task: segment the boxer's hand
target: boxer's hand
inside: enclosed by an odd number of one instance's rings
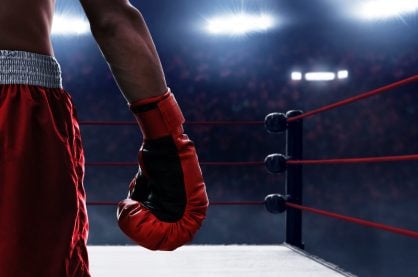
[[[138,156],[140,170],[131,183],[129,198],[120,202],[118,210],[118,220],[120,228],[132,239],[140,245],[152,250],[173,250],[192,240],[194,235],[200,227],[206,215],[208,204],[207,195],[194,144],[183,132],[182,126],[184,119],[172,93],[167,93],[160,97],[135,103],[131,107],[137,118],[144,136],[144,141]]]

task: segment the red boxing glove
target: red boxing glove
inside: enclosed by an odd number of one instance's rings
[[[138,156],[140,171],[131,183],[129,191],[129,198],[120,202],[117,213],[119,226],[123,232],[138,244],[151,250],[173,250],[191,241],[205,218],[208,205],[208,199],[194,144],[183,132],[184,117],[172,93],[168,92],[161,96],[136,102],[131,105],[131,109],[135,115],[143,134],[144,140]]]

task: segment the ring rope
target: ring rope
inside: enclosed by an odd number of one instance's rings
[[[210,205],[211,206],[259,206],[264,205],[265,201],[218,201],[212,202],[211,200]],[[87,202],[88,207],[89,206],[117,206],[119,202]]]
[[[333,159],[311,160],[288,160],[285,162],[289,165],[312,165],[335,164],[350,164],[373,163],[395,162],[404,161],[411,161],[418,160],[418,154],[413,154],[409,155],[388,156],[378,157],[351,158]],[[265,161],[250,161],[248,162],[200,162],[201,166],[251,166],[261,166],[265,165]],[[138,166],[138,162],[87,162],[85,166],[96,167],[134,167]]]
[[[192,126],[253,126],[264,125],[264,121],[190,121],[185,123],[185,125]],[[139,124],[135,121],[81,121],[80,120],[79,125],[90,126],[136,126]]]
[[[358,218],[347,216],[326,211],[310,207],[299,205],[292,203],[286,202],[286,206],[296,209],[305,211],[336,219],[368,227],[380,230],[382,230],[398,234],[405,236],[416,238],[418,239],[418,232],[402,228],[395,227],[383,224],[365,220]]]
[[[258,161],[254,162],[200,162],[201,167],[202,166],[260,166],[264,165],[264,161]],[[138,162],[89,162],[85,164],[87,165],[85,166],[97,167],[134,167],[138,166]]]
[[[312,160],[288,160],[286,164],[293,165],[310,165],[333,164],[349,164],[372,163],[394,162],[401,161],[411,161],[418,160],[418,154],[414,154],[410,155],[389,156],[377,157],[354,158],[334,159]]]
[[[300,205],[292,203],[287,202],[285,206],[292,208],[336,219],[352,223],[359,225],[390,232],[418,239],[418,232],[408,229],[391,226],[362,219],[339,214],[310,207]],[[213,202],[210,202],[210,206],[260,206],[265,204],[265,201],[217,201]],[[119,202],[87,202],[87,206],[117,206]]]
[[[302,119],[310,117],[314,115],[328,111],[334,109],[338,107],[344,106],[357,101],[389,91],[409,84],[418,81],[418,74],[413,76],[391,84],[384,86],[368,92],[366,92],[356,96],[348,98],[344,100],[328,105],[322,107],[302,114],[298,116],[288,118],[286,122],[293,122]]]
[[[264,121],[188,121],[190,122],[186,122],[185,125],[196,126],[216,126],[225,125],[229,126],[233,125],[238,126],[236,125],[247,126],[253,126],[264,125]]]

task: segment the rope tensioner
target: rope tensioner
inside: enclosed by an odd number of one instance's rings
[[[282,133],[286,131],[288,126],[287,121],[287,115],[286,115],[282,113],[270,113],[265,117],[265,121],[264,124],[266,129],[268,133],[275,134]]]
[[[264,161],[265,165],[267,169],[270,173],[275,174],[284,173],[287,169],[288,158],[285,156],[281,154],[271,154],[266,157]]]

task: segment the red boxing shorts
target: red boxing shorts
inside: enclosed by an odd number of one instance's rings
[[[79,128],[71,98],[62,88],[60,67],[53,57],[24,52],[0,50],[0,276],[8,277],[31,276],[46,276],[50,277],[75,276],[80,277],[89,276],[86,242],[88,234],[88,222],[85,201],[85,192],[83,187],[84,165],[84,157]]]

